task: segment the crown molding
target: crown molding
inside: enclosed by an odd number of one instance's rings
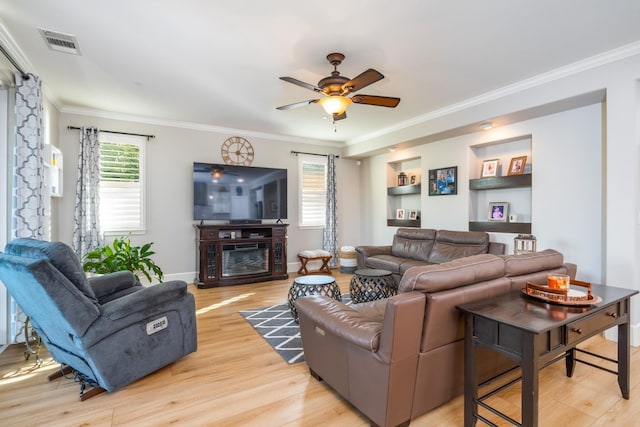
[[[4,23],[0,18],[0,43],[19,66],[27,73],[31,73],[39,77],[39,73],[20,48],[6,28]],[[46,82],[42,82],[42,91],[44,96],[54,105],[56,109],[60,111],[61,105],[48,89]],[[12,86],[14,86],[16,82],[12,82]]]
[[[383,129],[346,141],[345,145],[349,146],[364,142],[398,131],[464,110],[536,87],[567,77],[640,54],[640,40],[620,47],[573,63],[521,81],[439,109]]]
[[[285,135],[280,135],[268,133],[232,128],[189,122],[181,121],[165,120],[141,116],[136,116],[127,114],[77,107],[64,106],[58,110],[62,113],[82,115],[92,117],[125,121],[152,125],[186,129],[215,133],[247,136],[280,142],[287,142],[314,145],[329,146],[337,148],[344,148],[344,143],[340,142],[303,138]]]

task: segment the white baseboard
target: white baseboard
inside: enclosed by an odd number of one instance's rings
[[[186,272],[182,273],[165,274],[162,281],[180,280],[184,281],[188,283],[194,283],[197,275],[196,272]],[[148,282],[144,276],[141,277],[141,282],[143,286],[151,286],[151,283]],[[157,284],[157,279],[152,283]]]

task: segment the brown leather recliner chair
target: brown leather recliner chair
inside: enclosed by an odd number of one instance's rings
[[[572,264],[564,264],[562,254],[552,249],[537,253],[515,256],[476,255],[445,263],[409,269],[402,278],[397,295],[388,299],[348,306],[327,297],[315,296],[299,298],[296,302],[306,362],[313,376],[323,380],[377,425],[382,426],[408,425],[411,420],[448,401],[463,392],[463,316],[456,307],[460,304],[491,297],[521,288],[526,280],[539,283],[546,281],[547,273],[563,273],[575,277],[576,267]],[[495,354],[485,357],[481,355],[480,378],[484,380],[513,367],[513,363]]]

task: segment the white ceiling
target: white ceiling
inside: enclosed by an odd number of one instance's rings
[[[183,0],[112,0],[108,1],[46,0],[0,0],[0,37],[26,71],[41,76],[47,95],[64,111],[111,112],[159,121],[181,122],[237,131],[327,141],[348,141],[407,122],[434,111],[640,40],[640,0],[547,0],[525,1],[503,0],[401,0],[353,0],[344,2],[239,0],[229,1]],[[401,104],[395,109],[354,104],[348,108],[348,118],[334,126],[317,103],[288,112],[276,110],[277,106],[317,98],[314,92],[279,80],[278,76],[289,76],[315,85],[333,69],[324,57],[331,52],[343,52],[347,57],[339,69],[344,76],[353,77],[370,67],[385,75],[384,79],[360,91],[365,94],[401,97]],[[51,51],[45,44],[38,27],[77,36],[81,56]],[[0,77],[7,75],[8,64],[0,61]]]

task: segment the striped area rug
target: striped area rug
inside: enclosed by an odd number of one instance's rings
[[[287,303],[271,306],[248,310],[239,311],[240,315],[255,329],[288,364],[298,363],[304,361],[304,356],[299,326],[293,319],[291,312]],[[350,294],[342,294],[342,303],[351,304]]]

